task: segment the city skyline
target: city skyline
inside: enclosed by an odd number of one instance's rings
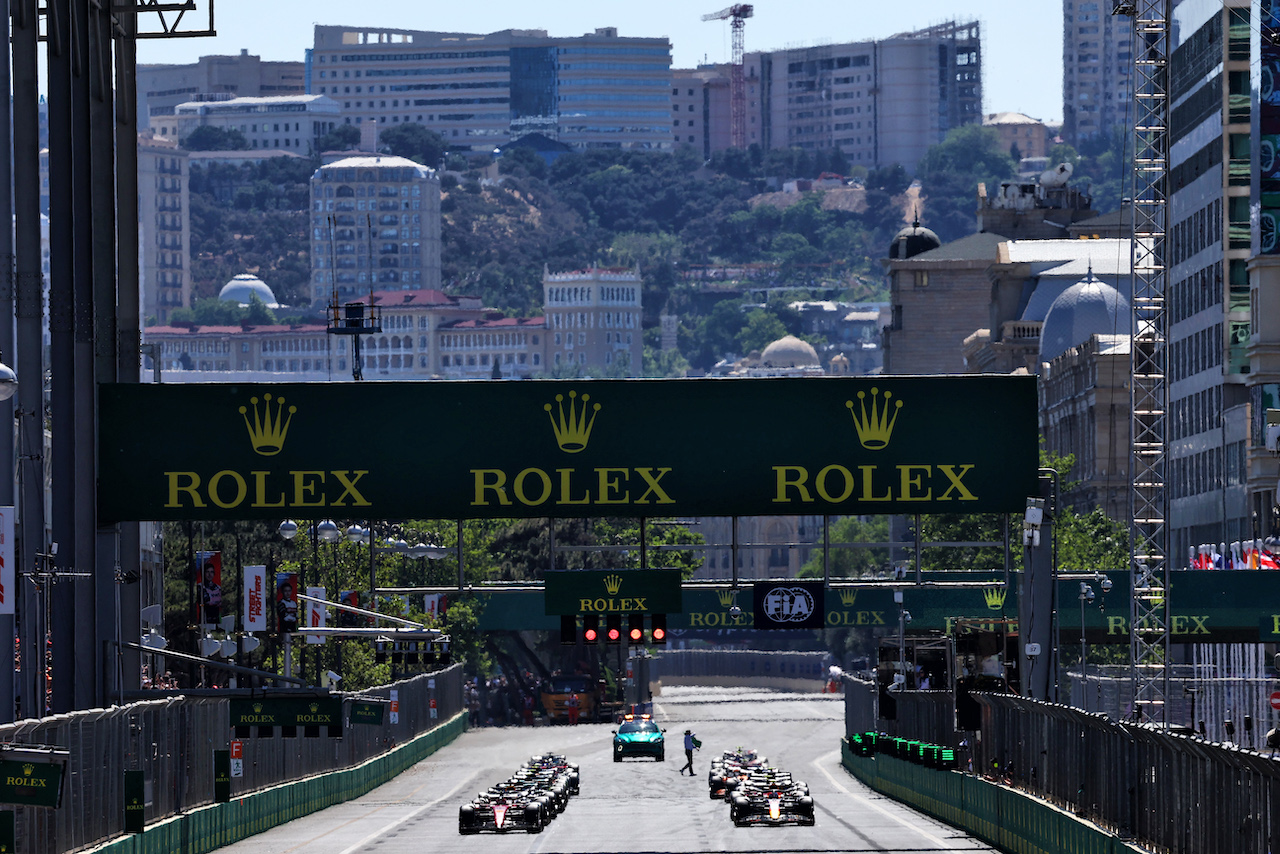
[[[642,5],[602,4],[571,0],[547,7],[505,2],[479,7],[462,6],[434,9],[427,15],[407,0],[385,0],[357,12],[333,0],[274,0],[269,4],[249,4],[243,0],[226,0],[215,7],[216,37],[139,41],[139,63],[194,63],[201,55],[234,55],[245,49],[267,61],[301,61],[312,43],[314,24],[484,33],[507,29],[543,29],[553,36],[575,36],[602,27],[617,27],[620,36],[669,37],[674,68],[694,68],[697,64],[727,62],[730,57],[730,28],[726,21],[701,21],[701,16],[729,5],[713,0],[696,9],[672,0],[660,0]],[[950,20],[978,20],[982,26],[984,58],[984,113],[1018,111],[1054,125],[1062,119],[1062,13],[1060,4],[1026,4],[1005,0],[918,0],[907,15],[900,10],[818,0],[792,0],[788,3],[754,3],[754,17],[747,22],[744,41],[747,52],[876,39]],[[205,19],[202,13],[184,19],[183,29],[200,29]],[[155,30],[155,22],[143,18],[142,30]]]

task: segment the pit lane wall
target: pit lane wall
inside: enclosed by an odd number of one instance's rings
[[[1143,854],[1143,849],[1132,847],[1113,835],[1072,815],[1014,789],[994,784],[984,779],[954,771],[933,769],[884,754],[860,757],[851,750],[849,739],[841,739],[842,764],[855,777],[874,790],[972,834],[985,842],[1012,854]]]

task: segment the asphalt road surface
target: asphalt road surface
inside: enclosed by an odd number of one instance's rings
[[[835,695],[782,693],[749,689],[669,687],[655,701],[655,717],[667,730],[667,760],[661,764],[646,758],[612,762],[610,724],[586,724],[540,728],[483,728],[467,732],[450,745],[363,798],[320,811],[219,850],[233,854],[429,854],[433,852],[564,854],[571,852],[768,852],[914,854],[957,851],[992,852],[996,850],[961,832],[870,791],[844,770],[838,758],[843,726],[843,700]],[[581,767],[581,792],[542,834],[513,833],[460,836],[457,810],[476,793],[508,777],[529,754],[559,752]],[[707,774],[709,759],[723,750],[748,746],[808,783],[816,805],[815,827],[734,827],[725,802],[708,798]],[[677,773],[684,760],[682,733],[692,727],[704,745],[695,756],[696,777]]]

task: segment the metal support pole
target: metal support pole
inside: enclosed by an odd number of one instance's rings
[[[0,357],[14,361],[14,246],[13,233],[8,227],[0,229],[0,324]],[[13,398],[0,404],[0,473],[0,505],[7,506],[15,505],[15,496],[13,448]],[[11,82],[9,58],[7,53],[0,66],[0,152],[8,153],[11,149],[10,127]],[[13,722],[15,713],[15,681],[13,667],[4,667],[0,672],[0,723]],[[13,222],[12,194],[13,190],[9,160],[0,160],[0,222]],[[0,614],[0,661],[14,662],[15,613]],[[9,0],[0,0],[0,32],[5,46],[9,45]],[[12,590],[6,603],[12,608],[15,601]]]
[[[16,361],[11,363],[21,379],[17,395],[18,471],[20,531],[17,544],[18,570],[26,572],[34,568],[45,543],[44,486],[44,436],[43,287],[40,204],[38,39],[39,23],[36,0],[12,0],[13,24],[12,42],[14,85],[13,111],[16,286]],[[44,636],[39,627],[41,620],[40,594],[35,584],[22,583],[19,610],[23,667],[19,691],[22,717],[42,716],[44,705],[40,698]]]
[[[460,592],[464,587],[463,550],[463,522],[459,518],[456,522],[456,542],[457,572],[458,588]]]

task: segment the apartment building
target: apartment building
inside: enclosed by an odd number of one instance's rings
[[[584,370],[589,364],[621,376],[639,376],[643,366],[642,317],[642,283],[638,269],[594,268],[587,270],[553,274],[545,270],[543,278],[545,319],[547,336],[551,339],[546,348],[546,357],[549,370],[566,369],[575,364]]]
[[[372,122],[379,131],[401,123],[420,123],[441,134],[451,145],[485,152],[534,131],[580,150],[599,147],[670,150],[673,138],[670,122],[670,44],[668,38],[621,38],[616,28],[601,28],[579,37],[550,37],[545,30],[507,30],[486,34],[447,33],[375,28],[352,28],[316,25],[314,46],[306,58],[310,91],[340,101],[346,122],[364,126]]]
[[[899,163],[910,169],[953,128],[982,121],[982,57],[980,24],[951,22],[878,40],[749,53],[743,59],[746,144],[758,144],[765,148],[840,149],[852,164],[871,168]],[[730,146],[729,65],[673,71],[672,127],[682,143],[690,137],[708,153]]]
[[[1128,132],[1132,122],[1132,18],[1112,14],[1113,0],[1063,0],[1063,125],[1061,133],[1066,143],[1076,146],[1087,139],[1114,131]]]
[[[239,97],[265,97],[307,94],[303,62],[263,62],[260,57],[243,50],[238,56],[204,56],[189,64],[142,64],[137,67],[138,130],[143,131],[173,115],[178,104],[203,100],[223,100]]]
[[[152,137],[149,133],[138,136],[138,203],[142,316],[166,324],[173,309],[189,307],[191,303],[190,255],[189,165],[187,152],[179,148],[175,141]]]
[[[361,156],[345,158],[318,168],[311,180],[311,305],[323,306],[335,299],[344,303],[375,290],[439,290],[441,271],[440,183],[436,171],[404,158],[385,156]]]
[[[337,102],[324,96],[312,95],[293,95],[266,97],[243,97],[220,100],[189,101],[177,105],[172,115],[155,118],[151,128],[158,137],[182,143],[197,127],[206,126],[239,131],[252,149],[279,149],[292,152],[314,153],[318,139],[334,129],[341,121],[341,109]]]

